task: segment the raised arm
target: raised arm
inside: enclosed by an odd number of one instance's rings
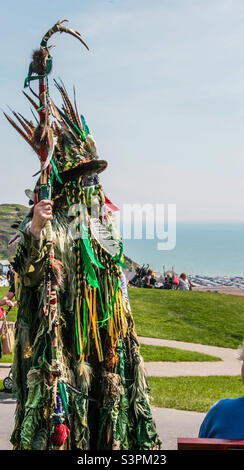
[[[44,229],[46,221],[52,219],[52,201],[48,200],[43,200],[36,204],[33,210],[33,217],[31,223],[27,224],[27,226],[20,226],[20,230],[22,234],[22,240],[16,255],[15,268],[21,278],[21,283],[27,287],[32,287],[36,286],[42,282],[44,276],[45,260],[45,236]]]

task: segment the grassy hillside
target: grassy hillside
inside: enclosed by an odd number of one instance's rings
[[[129,296],[136,327],[137,334],[143,336],[176,340],[234,348],[236,348],[243,342],[244,336],[244,296],[238,296],[208,292],[153,290],[129,288]]]
[[[29,208],[22,205],[14,204],[0,204],[0,259],[8,259],[14,254],[15,250],[15,246],[8,248],[7,244],[16,231],[17,230],[10,227],[14,222],[22,220],[25,217],[29,210]]]
[[[131,270],[135,270],[135,269],[138,265],[138,263],[133,260],[125,255],[124,256],[124,262],[127,268],[127,269]]]

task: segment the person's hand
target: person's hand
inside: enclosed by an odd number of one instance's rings
[[[13,302],[10,300],[6,300],[6,302],[5,302],[8,307],[14,307],[15,306],[15,302]]]
[[[40,239],[42,230],[48,220],[52,220],[52,208],[53,202],[50,200],[43,200],[41,201],[35,205],[34,209],[34,213],[31,225],[30,231],[32,235],[33,235],[35,239]]]

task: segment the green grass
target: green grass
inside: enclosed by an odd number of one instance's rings
[[[153,290],[129,288],[129,296],[137,334],[141,336],[170,339],[232,348],[236,348],[242,343],[244,336],[244,297],[240,296],[223,294],[208,292]]]
[[[1,355],[3,356],[0,359],[0,364],[3,363],[11,363],[13,362],[14,354],[13,352],[12,354]]]
[[[181,350],[174,348],[167,347],[153,346],[142,344],[140,344],[140,354],[142,355],[145,362],[151,362],[149,361],[158,362],[158,361],[165,362],[179,362],[181,361],[190,362],[217,361],[221,361],[221,359],[213,356],[192,351]]]
[[[14,350],[15,346],[14,346],[12,354],[2,354],[2,357],[0,359],[0,364],[3,363],[13,363],[14,355]]]
[[[218,400],[224,398],[233,398],[241,396],[244,394],[244,390],[240,376],[219,376],[197,377],[147,377],[151,392],[151,405],[159,407],[178,409],[192,411],[205,412]]]

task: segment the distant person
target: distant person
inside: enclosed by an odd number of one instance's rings
[[[15,307],[17,305],[17,301],[12,301],[13,297],[15,296],[15,292],[13,292],[9,290],[9,291],[0,301],[0,306],[4,306],[5,305],[11,308]],[[0,319],[4,310],[0,308]]]
[[[10,288],[9,291],[14,292],[15,292],[15,272],[11,264],[10,265],[9,270],[7,274],[7,279],[9,283]]]
[[[165,276],[164,284],[163,288],[166,289],[170,290],[171,288],[172,290],[172,284],[173,280],[172,275],[171,273],[167,273],[166,278]]]
[[[150,279],[150,285],[154,286],[153,287],[153,288],[158,289],[162,289],[163,287],[163,285],[161,285],[157,282],[159,281],[157,280],[154,272],[153,271]]]
[[[157,281],[155,275],[155,274],[156,273],[152,272],[150,280],[150,284],[155,288],[157,287]]]
[[[10,267],[10,268],[7,274],[7,278],[9,282],[9,290],[7,294],[0,300],[0,306],[6,305],[11,308],[16,306],[17,305],[17,301],[15,301],[13,302],[12,300],[15,295],[15,279],[14,270],[11,264]]]
[[[177,289],[179,285],[179,281],[178,277],[174,276],[172,281],[172,285],[173,289]]]
[[[155,285],[151,284],[151,280],[153,272],[150,268],[147,272],[146,276],[144,277],[143,286],[145,288],[154,288],[154,286]]]
[[[218,401],[210,408],[201,424],[198,437],[201,438],[232,439],[240,440],[244,439],[244,396],[236,398],[226,398]],[[239,358],[242,360],[241,375],[243,386],[244,384],[244,349],[242,349]]]
[[[185,273],[181,273],[180,277],[179,278],[179,282],[178,289],[181,290],[187,291],[190,290],[190,284]]]

